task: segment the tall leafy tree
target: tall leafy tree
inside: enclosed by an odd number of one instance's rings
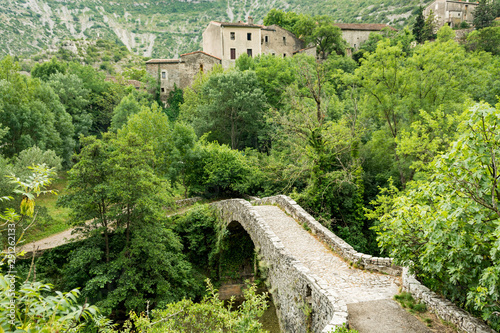
[[[36,63],[31,71],[31,75],[35,78],[39,78],[43,81],[49,80],[50,76],[58,73],[65,74],[67,69],[66,63],[59,62],[55,56],[50,59],[52,60],[42,63]]]
[[[199,91],[201,103],[195,108],[197,115],[192,125],[200,135],[211,130],[210,138],[218,140],[222,143],[229,143],[232,149],[239,149],[249,146],[258,147],[258,141],[259,129],[263,121],[263,111],[265,104],[265,96],[259,86],[256,74],[252,71],[246,71],[242,72],[234,70],[228,72],[210,75]],[[189,108],[190,99],[186,98],[183,108]]]
[[[415,20],[412,31],[416,41],[419,43],[423,43],[425,41],[424,37],[424,33],[425,19],[423,13],[424,8],[421,5],[418,10],[418,13]]]
[[[399,193],[393,188],[379,197],[379,209],[370,216],[379,219],[380,223],[377,227],[379,244],[401,264],[409,265],[419,278],[433,289],[462,304],[468,309],[478,313],[495,329],[500,329],[500,318],[496,314],[500,309],[500,297],[497,291],[500,284],[500,271],[498,254],[499,241],[500,197],[498,160],[500,143],[498,134],[499,118],[499,110],[484,104],[477,104],[467,110],[458,131],[460,136],[446,153],[437,157],[432,164],[434,173],[428,181],[420,181],[412,184],[406,192]]]
[[[491,26],[491,25],[497,14],[496,6],[498,5],[498,1],[479,0],[479,4],[474,11],[473,16],[473,23],[476,29],[480,29],[485,28]]]
[[[0,123],[10,129],[3,137],[3,151],[6,156],[10,157],[36,144],[43,149],[52,149],[68,160],[74,146],[73,135],[74,129],[71,120],[71,116],[67,113],[52,89],[45,83],[39,80],[25,77],[18,73],[19,68],[10,57],[6,57],[0,63],[0,106],[3,110],[0,114]]]
[[[79,77],[74,74],[64,74],[59,72],[50,76],[47,81],[59,98],[61,102],[65,107],[67,113],[71,115],[73,124],[75,128],[75,139],[78,139],[82,135],[89,135],[92,125],[92,116],[86,111],[89,104],[89,95],[90,91],[84,87],[84,83]]]

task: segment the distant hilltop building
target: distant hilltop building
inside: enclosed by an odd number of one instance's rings
[[[214,65],[219,64],[224,68],[229,68],[233,66],[236,59],[241,55],[245,53],[251,57],[266,54],[282,57],[292,56],[297,53],[303,53],[316,56],[316,46],[305,47],[305,43],[289,31],[276,25],[267,26],[255,24],[251,16],[246,23],[241,21],[235,23],[211,21],[203,33],[203,51],[199,51],[183,54],[177,59],[152,59],[146,62],[146,69],[148,73],[159,80],[160,86],[161,99],[166,102],[169,92],[174,89],[174,85],[181,89],[185,88],[191,85],[196,74],[200,71],[210,71]],[[362,43],[367,40],[371,32],[379,32],[385,28],[395,29],[384,24],[336,24],[342,31],[343,37],[351,48],[358,49]]]
[[[253,23],[253,19],[250,16],[247,23],[242,22],[232,23],[211,21],[203,33],[203,51],[213,55],[222,59],[222,64],[224,68],[230,67],[239,56],[245,53],[252,57],[262,54],[270,54],[284,57],[291,56],[297,51],[304,47],[304,42],[299,39],[291,32],[276,25],[269,26],[257,25]]]
[[[464,1],[446,0],[436,0],[430,4],[425,8],[423,13],[426,18],[432,13],[436,18],[437,28],[447,25],[453,28],[458,27],[464,22],[471,25],[473,21],[473,14],[479,2],[469,2],[469,0]]]
[[[152,59],[146,62],[146,71],[160,82],[160,94],[161,98],[165,103],[170,91],[174,90],[174,86],[183,89],[191,85],[196,74],[200,71],[210,71],[215,64],[222,64],[222,60],[219,58],[202,51],[196,51],[190,53],[182,54],[179,59]]]
[[[385,28],[396,31],[396,29],[385,24],[371,24],[359,23],[353,24],[335,23],[334,25],[340,28],[342,32],[343,39],[347,42],[348,46],[355,50],[359,49],[362,44],[369,39],[369,35],[373,32],[375,33],[379,33]]]

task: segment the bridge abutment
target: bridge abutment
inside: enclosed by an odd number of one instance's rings
[[[274,233],[250,203],[241,199],[232,199],[219,202],[216,206],[220,217],[227,225],[234,221],[239,222],[249,235],[253,242],[260,259],[261,268],[266,276],[266,282],[273,298],[282,332],[328,332],[332,329],[347,322],[347,306],[326,283],[293,257],[285,248],[281,241]]]

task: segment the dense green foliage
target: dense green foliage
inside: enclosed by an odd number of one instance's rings
[[[433,21],[418,16],[415,25],[396,31],[387,29],[371,36],[351,58],[343,56],[344,43],[329,17],[284,12],[278,9],[267,14],[264,24],[278,24],[317,44],[321,60],[301,54],[285,58],[272,56],[240,57],[233,68],[214,67],[212,71],[199,73],[191,87],[172,91],[166,105],[156,103],[155,84],[140,67],[127,69],[125,76],[140,80],[149,90],[125,86],[124,80],[106,81],[104,73],[94,67],[59,58],[34,66],[31,77],[20,75],[20,65],[9,56],[0,61],[0,198],[11,194],[16,185],[5,175],[18,174],[17,184],[27,184],[34,179],[27,166],[44,163],[53,168],[68,169],[68,188],[59,203],[71,210],[71,223],[83,233],[84,239],[45,256],[38,263],[37,276],[65,292],[81,287],[81,294],[112,318],[161,329],[183,324],[183,330],[200,329],[194,321],[210,311],[227,320],[225,328],[206,322],[206,328],[236,330],[261,330],[254,320],[261,308],[262,298],[250,295],[256,305],[235,316],[210,297],[202,302],[204,278],[211,277],[215,284],[249,274],[260,280],[257,259],[250,237],[237,225],[221,226],[212,208],[198,207],[182,216],[166,217],[166,210],[174,210],[174,198],[196,195],[213,198],[288,194],[323,224],[360,251],[376,255],[387,251],[400,263],[411,266],[423,283],[486,320],[493,328],[499,329],[499,272],[498,187],[499,107],[493,108],[500,94],[500,61],[498,47],[498,26],[486,27],[470,33],[461,45],[455,41],[455,32],[445,25],[434,36]],[[17,218],[25,229],[42,210],[35,210],[33,203],[20,197],[0,202],[5,218]],[[31,273],[30,263],[21,265],[19,271],[23,278]],[[188,307],[192,316],[177,315],[179,307]],[[133,314],[154,309],[153,317]]]

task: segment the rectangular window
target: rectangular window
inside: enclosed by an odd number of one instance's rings
[[[230,59],[234,60],[235,58],[236,60],[236,50],[235,48],[231,48],[230,51]]]
[[[161,92],[164,93],[165,92],[165,88],[161,88]]]
[[[231,40],[235,40],[235,32],[230,32],[230,38]]]
[[[265,43],[268,43],[268,36],[265,36]]]
[[[251,37],[252,34],[251,33],[247,33],[247,40],[250,41],[252,36]]]
[[[252,57],[252,49],[247,49],[247,53],[249,57]]]
[[[287,56],[285,52],[283,55],[283,57],[286,57]]]
[[[161,76],[162,79],[166,79],[166,72],[164,71],[162,71]]]
[[[200,66],[200,72],[204,72],[204,68],[203,64],[198,65]]]
[[[283,44],[286,45],[286,38],[284,35],[283,40]]]

